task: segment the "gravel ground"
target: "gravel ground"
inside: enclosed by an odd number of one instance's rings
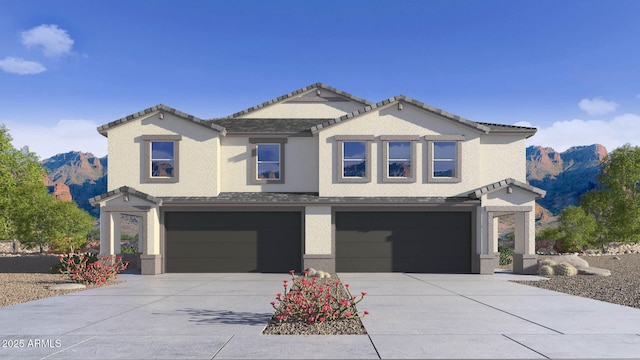
[[[606,277],[589,275],[563,276],[554,276],[548,280],[538,281],[514,281],[519,283],[569,294],[603,301],[640,309],[640,254],[627,254],[616,256],[621,259],[616,261],[615,256],[610,255],[581,257],[592,267],[607,269],[611,271],[611,276]]]

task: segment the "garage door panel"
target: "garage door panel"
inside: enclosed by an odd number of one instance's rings
[[[471,212],[397,212],[336,212],[335,218],[336,230],[336,271],[373,271],[432,272],[471,272]]]
[[[287,272],[292,269],[301,271],[301,214],[297,212],[166,212],[165,216],[165,236],[166,272]]]

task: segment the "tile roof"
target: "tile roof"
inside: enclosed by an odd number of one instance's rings
[[[468,197],[363,197],[324,197],[318,196],[318,193],[284,193],[262,192],[221,192],[218,197],[162,197],[163,205],[194,204],[272,204],[276,203],[287,204],[298,204],[302,205],[312,203],[316,204],[373,205],[389,205],[393,204],[402,205],[439,204],[448,204],[472,203],[477,204],[477,200],[471,199]]]
[[[161,199],[152,196],[145,193],[139,191],[131,187],[124,186],[113,190],[109,191],[105,193],[94,197],[89,200],[90,204],[94,206],[98,206],[100,202],[112,197],[116,196],[120,194],[128,194],[153,203],[158,204],[162,203]]]
[[[235,118],[263,108],[286,100],[305,93],[311,90],[316,89],[324,89],[330,91],[339,95],[344,98],[346,98],[358,102],[362,103],[364,105],[374,105],[367,100],[357,97],[351,94],[326,85],[320,82],[313,84],[275,98],[257,105],[248,108],[239,112],[232,114],[226,118]]]
[[[546,195],[546,191],[511,178],[507,178],[498,182],[493,183],[475,190],[469,194],[469,197],[473,199],[478,199],[485,195],[513,185],[519,187],[523,189],[531,192],[535,194],[537,198],[541,198]]]
[[[489,127],[491,133],[526,133],[528,134],[527,138],[531,137],[537,132],[537,128],[513,125],[497,124],[493,123],[477,122],[479,124]]]
[[[98,127],[97,129],[100,134],[107,136],[107,130],[137,119],[144,116],[150,115],[155,112],[160,112],[160,111],[173,114],[179,117],[205,127],[220,132],[223,136],[227,132],[224,128],[189,114],[180,111],[162,104],[159,104],[119,119]]]
[[[223,119],[208,120],[226,129],[227,133],[287,133],[309,133],[311,136],[311,128],[316,125],[331,120],[329,119],[265,119],[243,118],[238,118],[230,119],[227,118]]]
[[[366,113],[374,111],[378,108],[401,102],[403,103],[410,104],[424,110],[437,114],[466,126],[468,126],[484,133],[490,133],[490,127],[461,117],[447,112],[443,110],[424,103],[403,95],[398,95],[375,104],[369,105],[364,108],[331,120],[313,127],[311,131],[315,133],[325,128],[341,122],[346,121]]]

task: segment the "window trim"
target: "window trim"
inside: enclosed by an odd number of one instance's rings
[[[142,141],[144,161],[143,169],[144,173],[143,179],[145,183],[175,183],[179,182],[179,171],[180,167],[179,162],[179,144],[182,139],[182,135],[144,135],[141,137]],[[151,152],[152,142],[173,142],[174,146],[174,177],[153,177],[151,173],[152,172],[152,168],[151,164],[152,156]]]
[[[427,182],[432,183],[458,183],[462,181],[462,176],[461,172],[462,166],[462,143],[464,140],[464,135],[428,135],[424,137],[427,142]],[[433,173],[434,169],[434,158],[433,160],[434,152],[433,147],[435,142],[455,142],[456,146],[456,177],[435,177]]]
[[[251,158],[250,161],[251,165],[250,166],[249,183],[254,185],[275,184],[285,184],[285,145],[287,142],[286,138],[249,138]],[[260,179],[257,177],[258,163],[257,149],[259,144],[279,144],[280,174],[279,179]]]
[[[376,138],[372,135],[337,135],[333,137],[336,142],[336,155],[337,163],[336,170],[337,183],[369,183],[371,180],[371,168],[372,164],[371,151],[371,142]],[[343,165],[344,161],[344,142],[365,142],[365,177],[344,177],[344,169]]]
[[[414,183],[416,180],[416,163],[417,148],[416,144],[419,140],[419,136],[407,135],[400,135],[396,136],[392,135],[385,135],[379,137],[382,142],[382,157],[383,161],[382,178],[382,182],[393,183]],[[389,167],[388,146],[390,142],[410,142],[410,172],[409,176],[403,177],[393,177],[389,176]]]

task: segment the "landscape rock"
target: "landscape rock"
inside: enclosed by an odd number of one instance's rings
[[[556,255],[543,258],[544,259],[550,259],[554,261],[559,264],[565,262],[570,264],[577,268],[585,268],[589,267],[589,263],[585,260],[575,254],[571,254],[569,255]]]
[[[550,248],[539,248],[536,253],[540,255],[558,255],[558,254],[554,249]]]
[[[590,267],[586,268],[579,268],[578,270],[578,274],[583,275],[587,275],[606,276],[611,276],[611,271],[607,269],[597,268],[593,267]]]
[[[58,284],[50,286],[49,289],[54,290],[68,290],[85,289],[86,285],[81,284],[77,283],[65,283],[61,284]]]

